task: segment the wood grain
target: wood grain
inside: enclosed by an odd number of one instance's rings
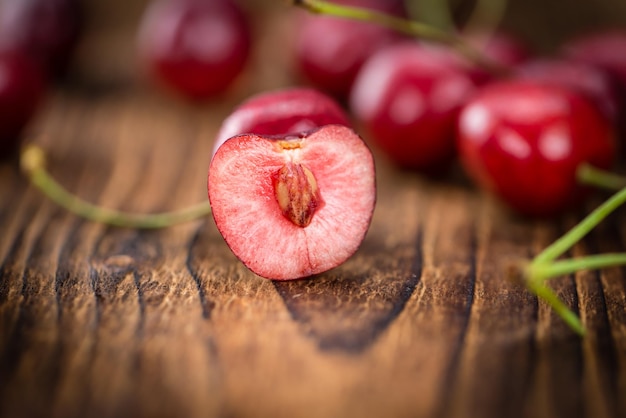
[[[599,197],[580,213],[545,223],[517,218],[487,196],[476,191],[456,172],[438,182],[395,169],[377,153],[378,202],[370,231],[358,252],[343,266],[305,281],[273,282],[254,276],[231,254],[210,217],[159,231],[121,230],[82,220],[55,206],[27,184],[13,160],[0,163],[0,417],[418,417],[626,417],[626,276],[622,268],[580,273],[552,281],[557,293],[580,314],[589,333],[579,339],[545,306],[509,277],[511,266],[536,254],[598,202]],[[154,213],[206,200],[206,175],[213,139],[222,119],[238,101],[252,91],[291,83],[284,59],[261,60],[292,27],[281,15],[262,15],[274,30],[263,33],[255,58],[258,71],[221,102],[198,106],[185,104],[134,84],[127,41],[129,26],[106,34],[107,22],[98,23],[82,47],[77,68],[82,85],[55,90],[28,131],[27,138],[49,151],[49,169],[65,186],[86,199],[108,207]],[[626,249],[626,211],[620,210],[571,252],[575,255]],[[124,16],[128,26],[135,20],[120,10],[103,13],[102,19]],[[89,50],[95,46],[106,48],[99,61]],[[94,10],[108,10],[104,2],[94,2]],[[135,1],[131,14],[142,10]]]

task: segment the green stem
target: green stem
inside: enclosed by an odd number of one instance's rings
[[[561,276],[577,272],[577,271],[598,269],[622,265],[626,265],[626,253],[608,253],[606,254],[593,255],[578,258],[558,261],[546,264],[532,264],[529,268],[529,274],[532,279],[536,281],[545,281],[554,277]]]
[[[588,215],[573,228],[545,249],[533,260],[532,264],[546,264],[556,259],[568,250],[588,233],[611,213],[626,201],[626,187],[612,196]]]
[[[579,317],[563,303],[553,291],[543,283],[532,280],[528,280],[528,285],[529,289],[550,306],[564,321],[567,325],[579,335],[582,336],[585,334],[585,329]]]
[[[49,198],[62,207],[75,214],[92,221],[120,227],[148,229],[163,228],[197,219],[210,214],[211,209],[208,201],[181,210],[155,214],[147,214],[129,213],[100,207],[90,203],[72,194],[51,177],[45,168],[45,156],[42,149],[31,144],[22,152],[21,161],[21,167],[28,176],[31,182],[35,186]]]
[[[405,4],[411,18],[416,20],[419,16],[424,22],[446,31],[452,31],[456,29],[454,22],[450,13],[450,9],[448,0],[406,0]]]
[[[577,170],[577,179],[580,183],[605,189],[610,190],[619,190],[626,187],[626,178],[622,176],[597,168],[584,162]]]
[[[321,0],[293,0],[295,5],[314,13],[375,23],[407,35],[421,38],[441,43],[452,47],[467,59],[474,63],[499,76],[504,76],[510,72],[509,68],[502,65],[492,60],[467,43],[460,37],[454,34],[423,23],[404,19],[369,9],[341,5]]]

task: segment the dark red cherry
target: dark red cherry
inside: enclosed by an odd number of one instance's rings
[[[27,55],[19,51],[0,51],[0,157],[6,157],[16,149],[19,142],[20,134],[35,112],[45,90],[45,76],[40,70],[37,62]]]
[[[398,33],[373,23],[324,16],[312,15],[307,13],[298,21],[295,42],[295,63],[297,72],[305,79],[314,86],[339,98],[346,98],[359,70],[367,58],[375,52],[388,45],[403,38]],[[405,14],[400,2],[393,0],[343,0],[337,2],[345,5],[362,7],[397,15]]]
[[[1,0],[0,5],[0,44],[6,49],[22,49],[41,62],[51,74],[56,75],[63,73],[67,66],[77,42],[82,26],[82,20],[81,11],[78,0]]]
[[[626,31],[613,30],[588,35],[572,40],[563,46],[564,53],[569,57],[598,67],[606,71],[618,80],[624,91],[626,91]]]
[[[626,137],[626,30],[611,30],[587,35],[571,41],[563,46],[563,50],[564,54],[572,59],[597,67],[609,74],[615,83],[614,87],[618,105],[618,124],[622,137]]]
[[[364,65],[355,82],[350,99],[351,109],[359,120],[363,122],[377,146],[401,167],[416,169],[426,173],[441,173],[455,155],[455,126],[458,112],[475,90],[474,82],[456,58],[446,50],[438,47],[420,45],[414,42],[407,42],[386,48],[373,55]]]
[[[553,84],[573,89],[591,99],[597,106],[611,121],[615,121],[617,117],[617,99],[613,80],[603,71],[598,68],[585,63],[566,59],[538,59],[522,64],[515,71],[515,75],[520,78]]]
[[[584,162],[607,170],[612,164],[615,153],[615,145],[613,128],[604,115],[587,99],[568,88],[525,80],[510,80],[491,84],[478,93],[464,108],[459,117],[457,142],[461,159],[468,173],[480,186],[493,192],[509,205],[523,214],[535,216],[551,216],[572,208],[583,195],[583,188],[576,182],[576,170]]]
[[[246,133],[261,135],[279,135],[283,136],[296,135],[324,125],[337,124],[350,127],[349,119],[341,107],[330,97],[314,89],[308,88],[287,88],[259,94],[250,98],[234,110],[224,121],[217,135],[214,145],[214,153],[220,145],[233,136]]]
[[[248,23],[241,9],[231,0],[157,0],[149,5],[141,21],[139,32],[139,54],[147,69],[164,85],[188,98],[199,100],[213,97],[226,91],[243,71],[250,52],[251,36]]]

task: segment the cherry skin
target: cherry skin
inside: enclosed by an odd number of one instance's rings
[[[343,99],[347,97],[359,70],[368,57],[378,50],[403,38],[397,33],[374,23],[364,22],[325,16],[312,15],[308,13],[300,18],[294,46],[295,52],[294,59],[297,73],[314,86],[338,98]],[[343,0],[336,2],[345,5],[362,7],[401,16],[404,12],[400,2],[387,0]]]
[[[189,99],[198,100],[208,99],[225,92],[235,81],[243,70],[250,54],[251,40],[249,25],[244,14],[232,0],[157,0],[149,5],[141,21],[138,38],[139,54],[147,69],[159,82]]]
[[[595,104],[605,115],[610,121],[615,121],[617,117],[618,104],[613,80],[604,72],[598,68],[585,63],[566,59],[538,59],[527,62],[519,66],[515,71],[516,77],[570,88],[592,100]]]
[[[402,167],[413,169],[429,174],[440,174],[455,156],[455,125],[458,112],[475,90],[475,84],[468,73],[448,51],[438,47],[419,45],[413,41],[391,46],[373,55],[364,65],[354,85],[350,99],[351,109],[369,132],[375,144],[394,162]]]
[[[482,187],[494,193],[510,206],[523,214],[533,216],[552,216],[571,208],[582,198],[584,190],[576,181],[576,169],[584,162],[603,169],[610,169],[615,153],[614,132],[606,117],[584,97],[567,88],[526,80],[509,80],[489,85],[474,97],[462,111],[459,118],[457,142],[461,159],[469,175]]]
[[[4,48],[21,49],[40,61],[50,75],[58,76],[63,74],[67,67],[73,51],[77,43],[82,27],[82,14],[78,0],[2,0],[0,4],[0,38]]]
[[[261,93],[250,98],[234,110],[224,121],[218,133],[214,144],[213,153],[229,138],[239,134],[248,133],[263,135],[296,135],[324,125],[335,124],[350,126],[348,117],[343,110],[333,99],[317,90],[309,88],[287,88]]]
[[[45,77],[39,68],[38,63],[29,56],[19,51],[0,51],[0,158],[6,157],[16,150],[21,132],[32,117],[36,110],[45,90]]]
[[[622,30],[612,30],[608,31],[591,34],[572,40],[563,46],[563,51],[564,55],[570,58],[596,67],[606,72],[614,81],[615,96],[617,97],[618,105],[618,127],[622,137],[626,139],[626,31]]]

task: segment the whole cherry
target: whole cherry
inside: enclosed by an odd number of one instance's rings
[[[403,38],[398,33],[373,23],[306,14],[301,16],[298,22],[294,46],[295,55],[294,59],[297,72],[306,80],[314,86],[339,98],[343,99],[347,97],[359,70],[368,57],[378,50]],[[337,3],[349,6],[356,6],[388,13],[394,15],[403,15],[405,12],[400,1],[392,0],[342,0]]]
[[[235,255],[251,270],[262,277],[278,280],[296,279],[324,272],[343,263],[358,249],[369,227],[376,199],[374,160],[367,146],[355,132],[344,124],[346,120],[329,98],[320,104],[321,93],[297,89],[269,93],[252,99],[235,111],[236,116],[226,121],[222,132],[232,132],[233,136],[224,141],[213,156],[208,173],[208,194],[216,226]],[[236,126],[243,127],[242,132],[257,132],[236,134]],[[341,124],[316,125],[336,121],[340,120]],[[286,102],[278,101],[279,97],[287,98]]]
[[[461,159],[468,173],[480,186],[493,192],[510,206],[523,214],[534,216],[552,216],[572,208],[584,194],[576,179],[576,171],[584,162],[603,169],[609,168],[613,162],[615,151],[614,131],[608,120],[589,100],[567,88],[533,81],[513,79],[492,84],[483,89],[465,106],[459,117],[458,132],[458,146]]]
[[[302,87],[295,87],[275,90],[261,93],[251,97],[240,105],[224,120],[214,143],[213,153],[229,138],[242,133],[251,133],[263,135],[297,135],[317,127],[332,124],[351,126],[348,117],[338,103],[328,96],[315,89]]]
[[[45,90],[45,76],[40,69],[38,64],[29,56],[18,50],[14,51],[0,51],[0,157],[6,157],[17,149],[21,132],[32,117],[36,110]]]
[[[418,170],[431,175],[442,172],[455,155],[455,125],[458,112],[475,90],[475,84],[468,72],[450,52],[439,47],[421,45],[414,42],[405,42],[388,47],[374,54],[364,65],[355,82],[350,99],[351,109],[359,120],[363,122],[375,143],[392,161],[402,167]]]
[[[207,99],[225,92],[235,81],[242,72],[249,57],[251,45],[251,36],[249,24],[244,13],[233,0],[156,0],[148,6],[140,24],[138,39],[139,54],[148,71],[163,85],[190,99],[197,100]]]
[[[24,52],[28,53],[42,64],[50,75],[58,76],[63,74],[66,70],[79,37],[82,27],[82,11],[78,0],[1,0],[0,5],[0,44],[6,49],[20,49]]]

